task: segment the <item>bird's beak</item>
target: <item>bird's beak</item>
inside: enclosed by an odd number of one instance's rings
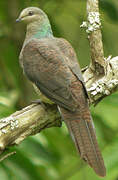
[[[21,18],[17,18],[16,21],[16,22],[20,22],[22,19]]]

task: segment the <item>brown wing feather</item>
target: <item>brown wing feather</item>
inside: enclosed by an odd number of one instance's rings
[[[75,110],[77,106],[74,100],[71,92],[69,87],[71,83],[71,78],[72,74],[66,62],[66,58],[57,46],[53,43],[52,39],[45,39],[41,40],[35,39],[27,43],[22,52],[24,71],[26,75],[32,82],[36,84],[39,89],[48,97],[54,101],[54,102],[63,107],[70,110],[70,111],[74,111]]]
[[[68,60],[67,63],[70,68],[75,72],[72,73],[76,73],[75,74],[82,83],[84,83],[84,80],[82,76],[81,69],[78,62],[76,54],[73,48],[70,43],[66,40],[62,38],[55,38],[57,39],[57,43],[60,48],[60,50],[64,53],[67,58],[68,56]]]
[[[84,88],[85,93],[87,98],[89,99],[89,97],[85,86],[83,77],[82,76],[81,69],[78,62],[76,54],[73,48],[70,43],[66,40],[62,38],[56,38],[57,44],[60,48],[60,50],[64,53],[66,57],[68,57],[67,61],[66,62],[70,68],[71,70],[75,75],[78,79],[79,80],[81,81]]]

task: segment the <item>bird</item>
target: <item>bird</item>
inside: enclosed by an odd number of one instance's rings
[[[78,61],[77,56],[73,48],[69,42],[63,38],[55,37],[53,34],[51,26],[49,19],[47,15],[44,11],[37,7],[27,7],[21,11],[20,15],[16,21],[25,23],[27,28],[26,31],[26,35],[19,57],[19,61],[25,75],[32,83],[43,94],[52,101],[57,104],[60,114],[66,125],[71,136],[73,140],[78,153],[79,153],[81,158],[92,168],[98,176],[104,177],[106,174],[106,169],[104,163],[104,161],[97,142],[96,134],[89,108],[89,99],[80,68]]]

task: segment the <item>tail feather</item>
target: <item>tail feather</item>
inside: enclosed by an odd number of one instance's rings
[[[72,138],[74,141],[77,149],[80,154],[81,158],[86,161],[94,170],[98,175],[104,177],[106,174],[106,170],[105,168],[103,159],[100,151],[98,145],[94,129],[92,121],[90,114],[89,109],[86,109],[86,111],[82,112],[79,110],[78,110],[75,112],[71,112],[62,108],[60,108],[61,113],[65,122],[72,137]]]

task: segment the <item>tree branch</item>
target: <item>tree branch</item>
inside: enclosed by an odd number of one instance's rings
[[[91,72],[89,68],[83,73],[83,75],[87,90],[90,97],[90,100],[92,104],[96,104],[100,101],[105,97],[109,95],[118,90],[118,56],[116,57],[111,58],[111,56],[109,56],[106,60],[106,73],[105,75],[98,78],[96,78],[94,74]]]
[[[21,110],[14,113],[8,117],[1,119],[0,120],[0,153],[2,153],[5,149],[7,146],[16,145],[17,145],[27,137],[38,133],[44,129],[47,128],[51,127],[56,126],[60,127],[61,125],[60,117],[55,104],[51,105],[47,104],[47,106],[42,105],[38,104],[33,104],[26,107]]]
[[[87,0],[87,7],[88,27],[87,31],[88,33],[88,37],[90,45],[91,59],[92,60],[90,66],[91,70],[97,75],[105,75],[106,61],[105,63],[104,54],[102,41],[101,26],[99,10],[99,7],[98,0]]]
[[[99,11],[99,5],[98,0],[87,0],[87,22],[82,22],[84,23],[80,26],[82,27],[86,27],[87,28],[86,31],[87,32],[90,45],[91,58],[91,62],[89,67],[86,69],[85,69],[83,73],[84,79],[88,93],[90,97],[91,103],[95,104],[97,103],[105,97],[110,94],[117,90],[118,82],[118,75],[116,69],[118,70],[118,57],[113,58],[112,59],[110,55],[108,58],[104,58],[104,54],[103,47],[101,29],[101,25]]]

